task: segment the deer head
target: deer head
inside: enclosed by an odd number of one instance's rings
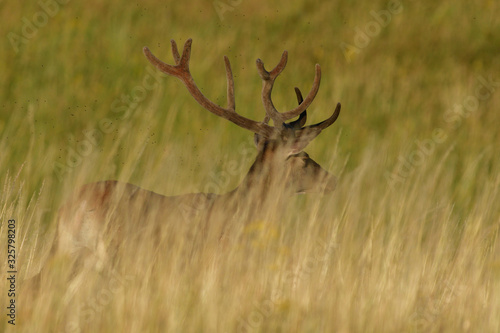
[[[206,98],[196,85],[190,73],[189,67],[192,39],[187,39],[181,56],[174,40],[170,41],[175,65],[168,65],[156,58],[146,46],[143,51],[148,60],[162,72],[179,78],[185,85],[190,93],[199,104],[212,113],[254,133],[254,140],[259,152],[257,158],[240,188],[245,191],[257,188],[261,191],[267,191],[270,186],[281,186],[293,193],[328,191],[333,190],[336,182],[335,177],[331,175],[312,159],[302,150],[325,129],[335,122],[339,115],[341,107],[339,102],[333,113],[328,119],[313,125],[305,126],[307,115],[306,110],[315,98],[319,88],[321,76],[321,70],[319,65],[315,65],[315,75],[312,88],[304,100],[299,89],[295,88],[299,105],[294,109],[284,112],[278,112],[272,102],[271,93],[275,80],[284,69],[286,65],[288,52],[284,51],[280,61],[276,67],[270,71],[265,70],[264,64],[259,58],[256,62],[258,71],[263,83],[262,100],[266,113],[262,122],[252,120],[239,115],[235,110],[234,83],[230,62],[226,56],[224,58],[227,82],[227,107],[223,108]],[[269,125],[269,120],[273,120],[273,126]],[[298,116],[297,120],[288,122]]]

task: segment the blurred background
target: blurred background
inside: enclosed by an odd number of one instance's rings
[[[1,2],[0,34],[0,149],[1,221],[14,217],[21,222],[20,237],[24,240],[20,255],[25,271],[37,271],[52,234],[57,208],[74,189],[85,183],[106,179],[122,180],[165,195],[202,191],[227,192],[236,186],[250,166],[254,155],[251,134],[201,108],[176,78],[160,75],[142,54],[145,45],[162,61],[173,64],[169,40],[174,39],[180,48],[189,37],[193,39],[190,68],[195,81],[207,98],[225,107],[226,89],[223,55],[229,56],[235,79],[236,111],[256,121],[264,118],[260,94],[261,84],[254,61],[260,57],[268,69],[275,67],[285,49],[289,52],[287,67],[277,80],[273,92],[274,103],[281,112],[297,105],[293,87],[298,86],[305,95],[312,85],[315,63],[321,64],[322,78],[319,93],[309,110],[308,124],[326,120],[338,102],[343,103],[339,120],[305,149],[318,163],[339,177],[339,188],[327,202],[329,220],[355,224],[361,249],[375,216],[384,227],[428,217],[428,213],[447,207],[445,220],[460,229],[468,221],[479,221],[477,239],[497,239],[500,214],[494,200],[499,199],[500,143],[500,3],[492,0],[470,1],[255,1],[235,0],[174,2],[170,1],[105,1],[45,0],[38,2]],[[482,262],[481,272],[493,272],[492,279],[476,281],[485,294],[491,295],[491,280],[498,288],[498,255]],[[486,301],[483,313],[494,313],[499,307],[498,299],[494,306]],[[229,162],[236,162],[239,173],[226,177]],[[300,197],[297,207],[307,207],[308,200]],[[492,318],[486,329],[500,327]],[[383,210],[398,210],[397,219]],[[347,220],[349,208],[359,211]],[[498,244],[487,251],[498,254]]]
[[[133,160],[136,165],[129,176],[137,183],[154,163],[162,163],[162,170],[144,186],[164,188],[170,177],[185,185],[196,186],[206,180],[209,169],[221,167],[222,159],[252,135],[214,116],[197,105],[177,79],[160,77],[145,87],[155,70],[143,56],[142,49],[146,45],[162,60],[171,64],[170,38],[181,46],[189,38],[193,39],[191,71],[198,85],[209,98],[220,104],[225,104],[225,74],[222,56],[227,55],[232,63],[235,80],[238,113],[257,120],[263,117],[260,95],[261,83],[255,68],[255,59],[261,58],[269,69],[277,63],[284,49],[289,51],[289,65],[276,83],[273,98],[279,110],[291,109],[295,104],[293,87],[297,86],[305,92],[311,88],[315,62],[321,64],[323,73],[320,91],[309,113],[310,123],[327,118],[338,101],[343,105],[340,121],[308,148],[319,160],[328,161],[333,143],[338,140],[341,158],[348,156],[347,171],[355,168],[366,149],[373,149],[391,172],[398,167],[398,155],[405,157],[418,148],[414,141],[430,139],[437,128],[444,130],[448,139],[433,150],[432,155],[440,155],[455,146],[449,161],[450,172],[463,173],[467,156],[491,156],[498,141],[499,60],[498,5],[495,1],[466,2],[364,1],[296,2],[277,3],[235,1],[162,2],[54,2],[3,4],[0,95],[0,130],[2,134],[1,174],[16,173],[24,162],[29,161],[21,172],[28,193],[34,192],[43,181],[60,185],[71,180],[83,168],[92,168],[88,178],[120,178],[123,166]],[[486,98],[472,100],[471,112],[462,105],[479,90]],[[140,159],[130,142],[143,142]],[[172,173],[181,162],[191,172]],[[195,162],[211,160],[210,165]],[[103,133],[100,123],[109,128]],[[482,89],[483,81],[491,83]],[[454,110],[456,104],[465,110]],[[162,157],[169,158],[167,166]]]

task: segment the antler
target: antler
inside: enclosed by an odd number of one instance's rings
[[[311,141],[321,133],[321,131],[325,129],[334,123],[337,119],[340,113],[341,108],[341,104],[337,102],[337,105],[332,115],[327,119],[319,123],[303,127],[299,129],[294,131],[294,136],[305,143],[304,147]]]
[[[317,136],[323,130],[335,122],[340,112],[341,105],[338,103],[334,113],[325,121],[309,126],[303,127],[306,121],[306,110],[310,105],[318,92],[321,76],[320,66],[316,63],[315,70],[315,76],[312,88],[304,100],[299,89],[295,88],[299,105],[294,109],[281,113],[277,111],[272,102],[271,94],[275,79],[284,69],[286,65],[288,52],[284,51],[280,61],[276,67],[269,72],[265,68],[263,62],[257,58],[257,69],[263,82],[262,99],[266,111],[266,115],[263,122],[258,122],[244,117],[235,112],[234,82],[229,59],[224,55],[227,84],[227,109],[214,103],[204,96],[195,83],[189,69],[189,63],[191,52],[192,39],[188,39],[184,45],[182,55],[180,55],[175,41],[171,40],[172,53],[176,65],[169,65],[156,58],[146,46],[143,51],[148,60],[161,71],[169,75],[179,78],[185,85],[190,93],[201,106],[218,116],[228,120],[241,127],[249,130],[268,139],[286,136],[290,134],[305,145]],[[300,115],[299,119],[287,124],[286,121]],[[274,127],[267,124],[271,118],[274,123]]]
[[[311,141],[313,139],[318,135],[325,129],[334,123],[337,119],[340,113],[341,108],[341,104],[338,103],[332,115],[327,119],[319,123],[312,125],[304,126],[307,120],[307,111],[305,110],[301,113],[299,118],[296,120],[285,124],[286,127],[293,130],[293,137],[303,140]],[[295,91],[297,96],[297,100],[299,105],[303,102],[303,98],[301,92],[299,88],[295,87]]]
[[[271,93],[273,88],[274,82],[277,77],[285,68],[287,61],[288,52],[284,50],[280,61],[276,67],[269,72],[265,69],[264,64],[261,59],[257,59],[256,63],[259,74],[263,82],[262,95],[262,101],[267,115],[273,120],[274,126],[283,128],[285,127],[284,122],[297,116],[307,109],[315,98],[319,88],[321,77],[321,69],[318,63],[315,67],[315,76],[312,87],[309,93],[306,97],[306,99],[300,102],[299,106],[289,111],[281,113],[277,111],[273,104],[271,97]]]
[[[277,129],[264,123],[255,121],[244,117],[235,112],[234,83],[232,72],[229,60],[226,56],[224,58],[226,70],[227,84],[227,99],[228,107],[224,108],[214,103],[204,96],[195,83],[189,70],[189,64],[191,49],[192,39],[188,39],[185,44],[183,49],[182,56],[180,55],[175,41],[171,40],[173,58],[176,64],[175,66],[169,65],[164,63],[154,56],[148,48],[144,47],[143,51],[148,60],[161,71],[167,74],[179,78],[185,85],[190,93],[199,104],[209,111],[216,115],[232,122],[241,127],[269,138],[276,136],[279,133]]]
[[[300,115],[298,119],[287,124],[286,125],[291,128],[296,130],[297,129],[301,129],[305,124],[307,120],[307,110],[304,110]],[[295,90],[297,98],[298,105],[300,105],[303,101],[303,97],[301,92],[299,88],[295,87]]]

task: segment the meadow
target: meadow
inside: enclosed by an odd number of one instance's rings
[[[492,0],[468,1],[241,1],[139,2],[49,0],[38,2],[1,2],[0,93],[0,276],[1,332],[500,332],[500,209],[500,3]],[[228,55],[235,76],[236,111],[254,120],[262,120],[261,83],[254,62],[260,57],[269,69],[277,64],[284,49],[289,52],[288,65],[275,84],[272,98],[279,111],[295,107],[294,86],[309,91],[317,62],[323,68],[319,94],[308,111],[309,124],[328,118],[338,101],[342,103],[340,118],[305,149],[314,160],[339,178],[337,188],[333,193],[294,196],[282,213],[270,212],[267,218],[242,225],[238,241],[219,256],[216,248],[195,247],[180,229],[173,244],[156,249],[147,242],[132,242],[117,262],[109,279],[91,273],[75,291],[68,284],[68,262],[47,257],[55,234],[57,210],[78,186],[111,178],[166,195],[202,192],[224,193],[236,187],[254,160],[252,134],[202,109],[176,78],[161,75],[145,58],[141,49],[147,45],[160,59],[173,64],[170,39],[181,45],[192,37],[191,72],[202,92],[217,104],[225,105],[226,89],[223,55]],[[15,220],[15,297],[9,296],[8,240],[9,220]],[[37,290],[28,283],[45,266],[49,274]],[[15,299],[15,326],[10,323],[8,304]],[[183,227],[196,231],[196,222]]]

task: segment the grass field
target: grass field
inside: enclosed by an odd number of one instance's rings
[[[48,0],[44,2],[1,2],[0,93],[0,235],[2,332],[500,332],[500,3],[492,0],[443,2],[423,1],[201,1],[184,2],[66,1]],[[177,79],[160,75],[141,53],[144,45],[167,63],[172,63],[169,39],[175,39],[180,44],[192,37],[191,72],[202,92],[217,103],[225,104],[226,95],[223,54],[229,57],[234,72],[237,112],[258,121],[264,116],[255,59],[262,58],[268,69],[277,64],[284,49],[290,52],[287,67],[276,83],[272,97],[279,111],[295,107],[294,86],[309,91],[317,62],[323,68],[320,91],[309,111],[310,124],[329,117],[337,102],[342,102],[341,118],[306,148],[311,157],[340,179],[335,193],[294,196],[283,213],[246,224],[238,245],[218,257],[214,248],[186,255],[187,240],[181,230],[174,246],[155,249],[147,242],[131,243],[108,280],[92,274],[68,300],[67,262],[46,260],[54,235],[57,209],[74,190],[85,183],[112,178],[166,195],[211,191],[222,193],[235,188],[251,164],[251,134],[201,109]],[[16,220],[16,298],[10,297],[7,260],[8,220]],[[24,281],[48,265],[50,274],[37,293]],[[15,327],[7,322],[11,299],[15,299]]]

